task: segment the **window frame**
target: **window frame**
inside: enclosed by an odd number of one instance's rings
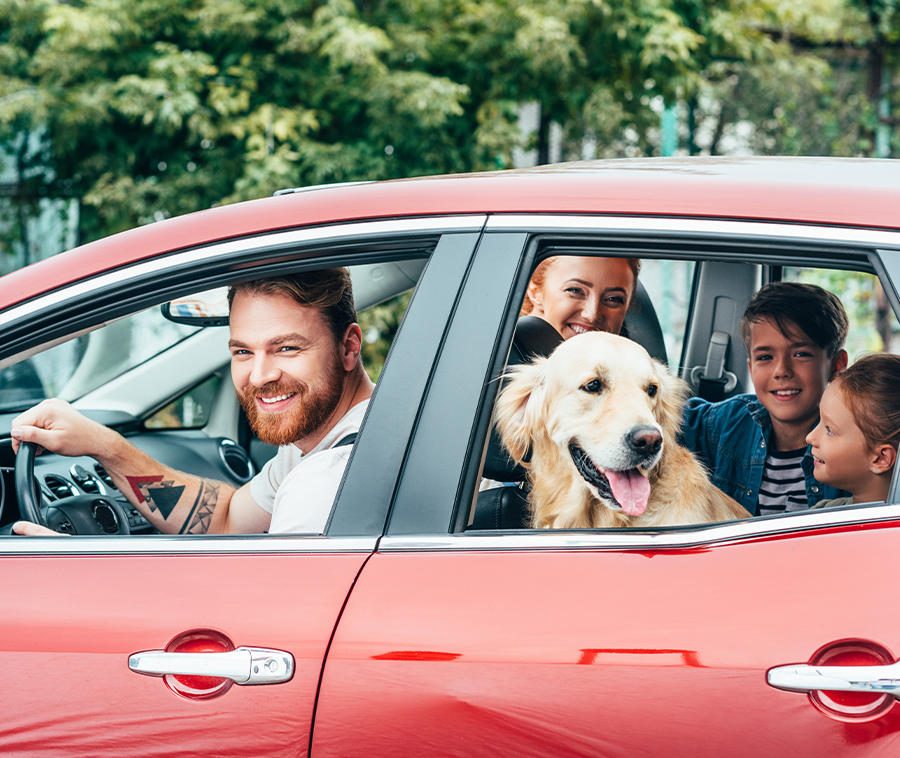
[[[686,219],[549,215],[541,216],[491,216],[485,235],[525,233],[528,243],[521,245],[515,266],[506,265],[503,279],[496,270],[494,284],[508,306],[496,324],[491,356],[467,354],[466,359],[476,373],[486,361],[490,366],[481,391],[482,403],[471,424],[471,433],[465,454],[439,446],[434,435],[416,435],[412,445],[429,447],[420,451],[420,460],[440,454],[444,465],[456,467],[456,486],[446,485],[431,494],[421,483],[405,492],[402,481],[386,535],[379,544],[380,550],[536,548],[580,547],[598,549],[676,548],[756,539],[764,535],[796,533],[853,526],[868,528],[900,518],[900,472],[894,474],[890,498],[884,505],[851,506],[750,519],[742,522],[649,530],[528,531],[464,532],[470,506],[476,496],[490,415],[500,376],[508,355],[518,309],[532,271],[539,261],[552,254],[584,252],[588,248],[608,256],[738,261],[775,267],[788,258],[803,266],[866,271],[879,276],[895,315],[900,312],[895,282],[900,282],[900,233],[801,225]],[[487,325],[488,321],[475,314],[455,314],[450,334]],[[435,371],[442,372],[462,356],[442,353]],[[431,409],[436,419],[440,397],[428,397],[422,417]],[[466,286],[474,295],[480,284],[470,276]],[[472,270],[479,266],[480,249]]]
[[[428,303],[428,293],[443,289],[456,296],[485,221],[485,215],[360,222],[280,232],[214,244],[164,255],[45,294],[0,313],[0,326],[11,338],[0,349],[0,364],[13,363],[74,333],[85,332],[111,319],[157,305],[172,298],[236,281],[314,269],[429,257],[418,284],[428,281],[425,295],[417,299],[417,286],[406,316]],[[324,535],[129,535],[121,537],[42,537],[1,539],[0,554],[68,555],[177,554],[350,551],[374,551],[390,506],[394,485],[386,478],[377,487],[369,478],[363,498],[352,499],[358,488],[343,498],[343,480],[332,510],[332,519],[346,507],[333,531],[331,520]],[[389,414],[386,401],[376,421],[366,418],[346,472],[350,472],[354,457],[370,458],[389,431],[403,439],[410,433]],[[381,392],[404,398],[412,409],[412,426],[419,411],[401,367],[391,370],[393,346],[377,388],[392,387]],[[405,350],[407,368],[414,364],[416,375],[428,374],[432,364],[425,351]],[[443,337],[447,313],[433,319],[435,354]],[[394,344],[406,330],[401,326]],[[375,427],[366,438],[365,427]],[[438,265],[438,259],[454,265]],[[351,481],[361,480],[359,472]]]

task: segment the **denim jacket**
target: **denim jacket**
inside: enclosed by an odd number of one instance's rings
[[[757,515],[758,498],[764,472],[772,426],[769,413],[754,394],[742,394],[714,404],[698,397],[692,398],[685,404],[681,437],[682,444],[695,453],[709,471],[714,484],[737,501],[753,515]],[[813,472],[814,462],[808,447],[801,464],[806,478],[806,493],[810,507],[824,499],[841,497],[849,494],[814,480]]]

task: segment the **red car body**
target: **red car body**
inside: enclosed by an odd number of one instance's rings
[[[490,409],[529,274],[545,246],[752,265],[766,271],[797,262],[874,272],[896,313],[900,267],[900,172],[893,161],[760,158],[752,159],[611,161],[469,176],[435,177],[302,191],[172,219],[101,240],[2,278],[0,334],[9,334],[0,367],[102,320],[200,287],[297,263],[331,265],[402,257],[407,249],[430,257],[381,380],[325,535],[308,536],[0,538],[0,690],[3,701],[0,750],[9,755],[410,756],[758,756],[892,755],[900,749],[900,708],[887,684],[869,693],[801,692],[772,686],[769,671],[789,664],[891,666],[900,657],[900,614],[890,588],[900,530],[900,488],[895,480],[887,503],[703,526],[641,531],[466,530],[465,513],[475,498]],[[290,681],[266,686],[233,686],[213,697],[176,694],[163,679],[130,671],[129,657],[192,634],[290,653],[296,666]],[[0,436],[8,436],[13,414],[0,415]],[[294,241],[267,244],[288,232]]]

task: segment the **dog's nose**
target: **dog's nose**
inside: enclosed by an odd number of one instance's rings
[[[647,425],[633,427],[628,434],[626,440],[628,444],[634,452],[646,457],[652,456],[659,452],[662,444],[662,434],[657,428]]]

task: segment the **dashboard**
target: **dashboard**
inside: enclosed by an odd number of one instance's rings
[[[45,452],[35,458],[35,475],[45,514],[50,514],[49,525],[63,532],[78,533],[78,527],[57,513],[69,501],[86,496],[95,496],[111,498],[115,516],[102,508],[93,515],[104,532],[112,533],[109,520],[124,517],[127,521],[127,532],[135,534],[151,534],[157,531],[115,486],[110,476],[98,462],[88,457],[66,457]],[[252,478],[257,469],[247,452],[233,440],[224,437],[211,438],[197,431],[154,431],[127,435],[129,441],[161,463],[193,475],[224,482],[239,488]],[[0,527],[7,527],[20,518],[14,479],[15,458],[8,429],[0,428],[0,488]],[[0,424],[7,421],[12,420],[0,418]]]

